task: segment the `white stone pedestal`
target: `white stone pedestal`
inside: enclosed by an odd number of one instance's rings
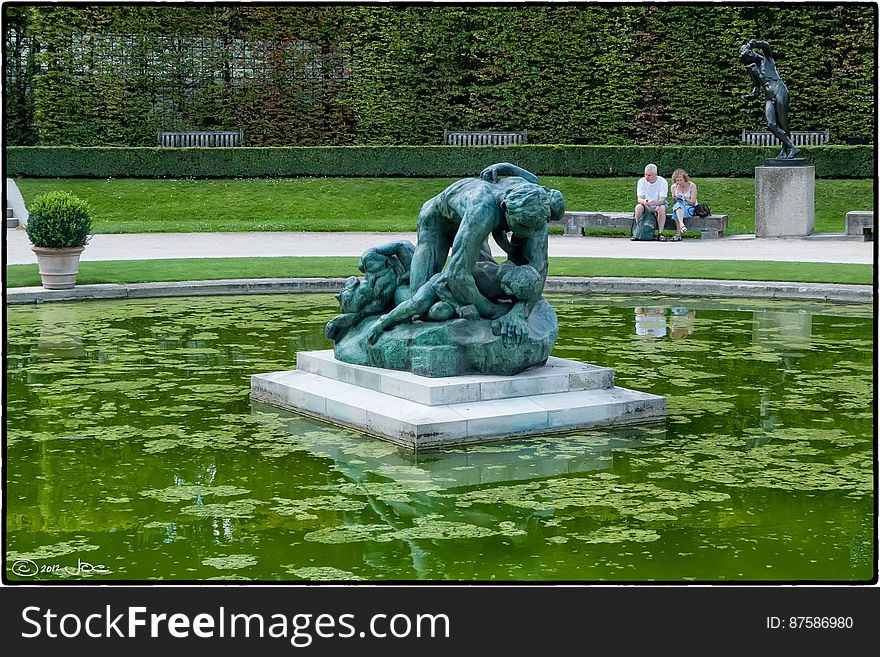
[[[431,378],[400,371],[348,364],[336,360],[331,350],[297,353],[297,370],[254,375],[251,379],[251,395],[254,399],[359,430],[414,449],[502,439],[508,437],[565,431],[580,428],[665,419],[665,397],[614,386],[613,369],[551,357],[545,366],[510,376],[479,375]]]
[[[755,233],[757,237],[804,237],[813,233],[814,228],[815,166],[761,166],[755,168]]]

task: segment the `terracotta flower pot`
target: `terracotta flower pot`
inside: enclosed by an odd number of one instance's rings
[[[31,247],[37,257],[43,287],[51,290],[70,289],[75,286],[80,255],[85,247],[59,248]]]

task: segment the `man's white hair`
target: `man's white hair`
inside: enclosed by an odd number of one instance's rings
[[[653,163],[646,165],[644,172],[646,173],[651,173],[656,174],[657,172],[657,166]]]

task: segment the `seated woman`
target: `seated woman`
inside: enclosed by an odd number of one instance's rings
[[[400,323],[419,317],[434,321],[444,321],[456,315],[463,319],[481,319],[475,305],[462,305],[449,290],[445,271],[435,275],[408,300],[395,307],[392,311],[380,317],[370,328],[367,339],[370,344],[375,344],[382,332]],[[492,310],[484,319],[496,319],[509,311],[517,300],[528,299],[540,293],[544,283],[537,270],[529,265],[518,266],[509,261],[500,264],[484,261],[476,264],[473,273],[479,292],[488,299],[494,301]]]
[[[672,175],[673,184],[672,189],[672,194],[675,201],[671,210],[676,223],[676,233],[670,241],[680,241],[683,233],[688,232],[683,220],[694,216],[697,203],[697,187],[695,183],[691,182],[686,171],[679,168]]]

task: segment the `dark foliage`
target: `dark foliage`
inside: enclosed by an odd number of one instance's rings
[[[14,6],[5,8],[7,143],[15,145],[153,146],[159,129],[242,129],[248,146],[440,145],[443,129],[528,129],[531,143],[570,144],[587,136],[593,145],[736,145],[742,129],[765,129],[761,102],[743,103],[739,95],[750,91],[748,76],[735,55],[740,44],[755,36],[773,44],[781,74],[791,90],[790,123],[793,130],[831,130],[832,143],[842,144],[847,137],[874,134],[874,108],[876,3],[753,5],[676,4],[640,5],[420,5],[68,5]]]

